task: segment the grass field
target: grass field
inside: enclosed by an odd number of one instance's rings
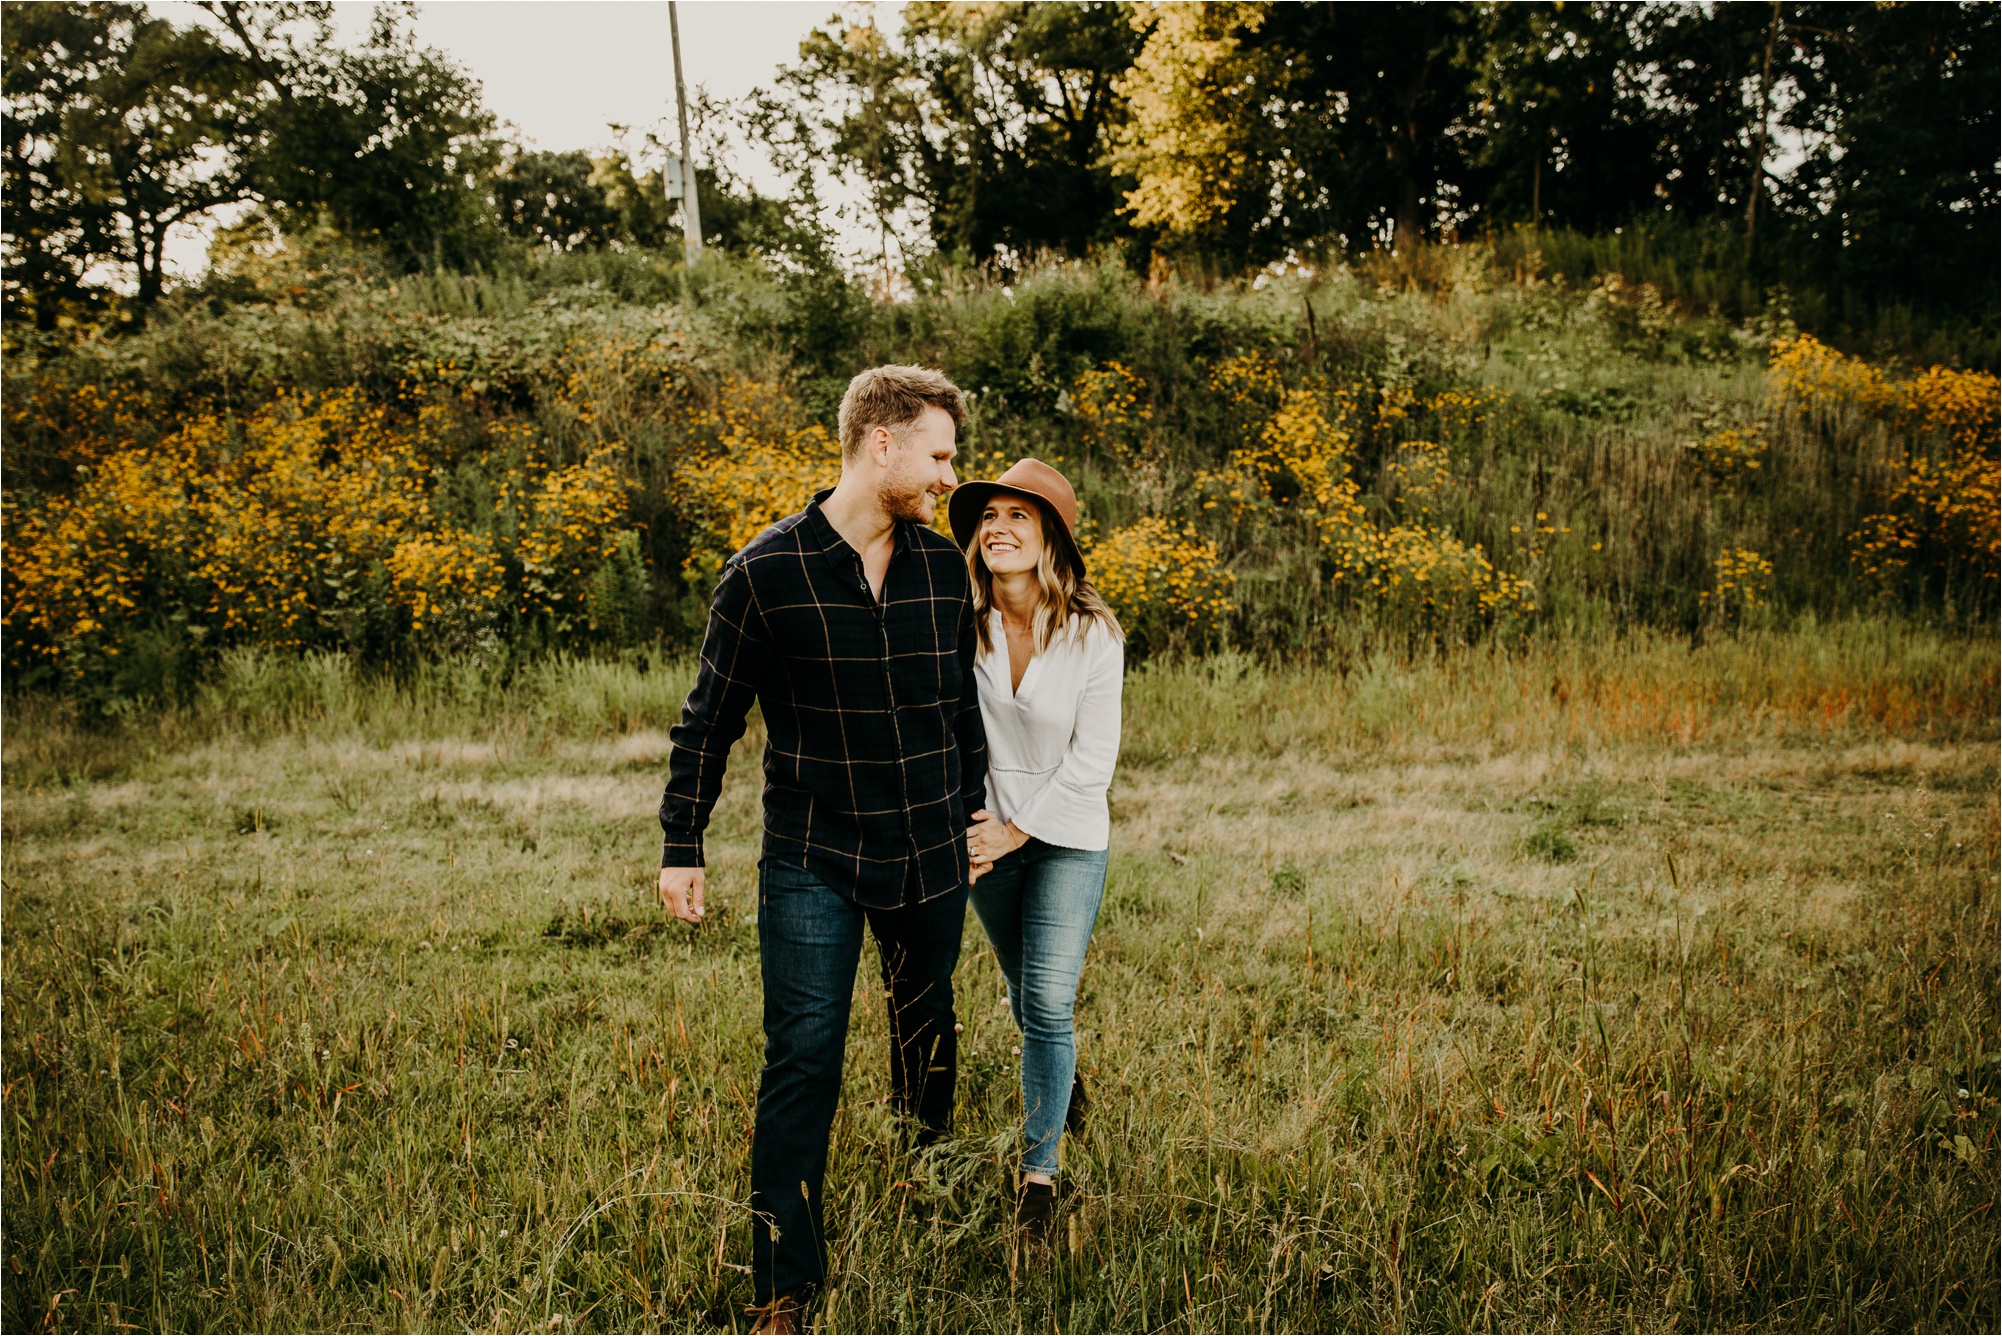
[[[1133,674],[1109,890],[1080,999],[1080,1060],[1097,1096],[1092,1126],[1066,1149],[1070,1213],[1053,1258],[1018,1260],[1005,1226],[1017,1096],[999,975],[971,918],[958,984],[966,1029],[957,1139],[912,1159],[887,1114],[883,1018],[865,961],[828,1189],[835,1275],[822,1329],[1992,1329],[1998,1324],[1997,657],[1993,646],[1867,621],[1688,644],[1647,638],[1296,669],[1227,658]],[[4,1319],[5,1329],[728,1329],[747,1302],[747,1144],[761,1048],[755,924],[756,729],[740,751],[712,838],[711,921],[694,933],[665,922],[653,900],[659,787],[685,666],[555,664],[502,690],[463,666],[394,689],[358,682],[334,659],[293,666],[238,658],[201,707],[89,732],[33,701],[14,705],[5,734]]]

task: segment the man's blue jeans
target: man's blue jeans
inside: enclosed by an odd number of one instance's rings
[[[956,1072],[956,1039],[952,977],[959,955],[966,905],[966,889],[891,910],[861,908],[805,866],[768,859],[761,864],[758,914],[767,1052],[757,1102],[752,1158],[753,1259],[755,1296],[761,1304],[778,1295],[805,1296],[825,1274],[822,1192],[830,1129],[839,1098],[851,1000],[866,921],[878,944],[889,1010],[892,1106],[918,1122],[920,1141],[935,1137],[950,1127]]]
[[[1063,848],[1033,838],[1001,859],[972,887],[971,898],[1007,982],[1010,1007],[1023,1040],[1021,1073],[1025,1141],[1024,1172],[1055,1174],[1059,1165],[1059,1139],[1066,1119],[1076,1063],[1073,1017],[1077,986],[1104,889],[1109,852]]]

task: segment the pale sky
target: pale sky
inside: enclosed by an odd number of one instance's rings
[[[487,106],[536,148],[555,151],[602,148],[613,142],[607,124],[626,124],[639,135],[652,128],[670,143],[675,141],[673,63],[667,3],[662,0],[424,0],[417,9],[416,30],[421,43],[442,50],[482,83]],[[802,38],[836,13],[874,9],[879,25],[895,30],[901,6],[892,2],[871,6],[828,0],[681,0],[678,9],[684,75],[691,89],[701,85],[715,98],[733,101],[770,82],[780,66],[795,61]],[[738,144],[731,166],[765,193],[780,193],[784,183],[760,157]],[[181,272],[194,273],[205,265],[206,239],[190,234],[169,249]],[[334,5],[343,37],[360,38],[374,6],[350,0]],[[182,23],[208,20],[194,5],[169,0],[152,6],[154,12]]]
[[[664,138],[674,138],[674,83],[668,5],[660,0],[427,0],[418,8],[417,29],[421,41],[447,53],[483,83],[487,105],[539,148],[558,151],[606,146],[609,123],[661,130]],[[715,97],[734,100],[771,81],[779,66],[794,61],[804,35],[842,8],[832,0],[682,0],[678,8],[684,75],[691,89],[702,85]],[[338,3],[335,8],[345,31],[360,35],[374,6],[364,3]]]

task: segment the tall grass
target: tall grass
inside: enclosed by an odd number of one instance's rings
[[[1305,666],[1237,658],[1150,666],[1132,676],[1108,895],[1080,997],[1081,1053],[1094,1119],[1066,1148],[1064,1218],[1052,1253],[1021,1254],[1008,1227],[1018,1079],[998,972],[972,927],[958,979],[964,1046],[956,1138],[913,1156],[887,1110],[884,1022],[864,967],[827,1192],[834,1268],[822,1329],[1992,1328],[1997,1321],[1996,656],[1992,645],[1848,622],[1700,644],[1651,636]],[[744,1324],[748,1136],[760,1054],[755,913],[758,736],[741,746],[711,833],[713,915],[698,933],[664,922],[653,900],[653,808],[684,665],[558,662],[492,682],[473,664],[398,683],[326,661],[242,663],[185,711],[93,732],[18,703],[6,726],[1,1169],[6,1329],[729,1329]]]
[[[1415,649],[1360,632],[1312,657],[1227,652],[1198,658],[1166,658],[1136,666],[1125,689],[1140,708],[1123,744],[1130,762],[1243,749],[1270,756],[1294,752],[1331,757],[1386,750],[1404,757],[1435,749],[1499,752],[1609,741],[1675,745],[1821,742],[1871,728],[1938,730],[1941,740],[1962,741],[1987,727],[1999,681],[1992,646],[1896,619],[1809,618],[1703,640],[1649,630],[1549,636],[1520,642]],[[476,737],[588,738],[667,730],[676,721],[695,670],[687,652],[659,646],[606,659],[558,654],[516,661],[463,656],[421,661],[402,672],[359,667],[340,652],[284,655],[248,648],[227,652],[189,706],[133,709],[108,721],[57,697],[29,694],[7,699],[8,772],[16,785],[112,776],[160,750],[230,739],[252,744],[277,735],[371,741]]]
[[[1513,649],[1488,644],[1410,660],[1379,649],[1308,665],[1268,665],[1241,654],[1146,667],[1128,680],[1137,717],[1125,740],[1125,756],[1155,760],[1241,749],[1264,755],[1484,755],[1626,743],[1674,748],[1814,745],[1885,727],[1901,734],[1917,729],[1949,742],[1988,736],[1998,681],[1993,648],[1981,642],[1919,631],[1899,622],[1862,620],[1748,632],[1703,643],[1647,631],[1604,637],[1549,638]]]

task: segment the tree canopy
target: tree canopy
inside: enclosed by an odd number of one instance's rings
[[[1955,286],[1992,293],[1996,270],[1998,9],[1987,4],[1450,3],[1058,3],[910,6],[894,40],[865,17],[833,20],[809,40],[777,90],[818,157],[861,182],[887,228],[901,209],[922,219],[937,247],[987,261],[1037,249],[1076,255],[1113,242],[1163,250],[1229,269],[1331,244],[1350,251],[1475,235],[1524,223],[1599,232],[1656,219],[1757,238],[1861,295],[1953,304]]]
[[[788,199],[758,199],[715,152],[704,153],[703,214],[716,240],[827,271],[829,178],[847,178],[879,231],[883,257],[1017,268],[1035,254],[1119,253],[1139,267],[1159,259],[1230,273],[1284,259],[1542,229],[1591,235],[1678,230],[1747,291],[1778,283],[1827,289],[1835,304],[1991,315],[1997,271],[1998,8],[1991,4],[1688,3],[1312,3],[1073,0],[965,4],[912,0],[893,35],[866,13],[837,15],[812,33],[770,86],[734,109],[699,99],[698,124],[734,119],[793,181]],[[363,41],[336,43],[327,2],[208,0],[209,24],[177,25],[134,3],[6,3],[4,10],[7,318],[52,325],[64,310],[103,304],[107,273],[125,274],[141,311],[162,291],[165,235],[226,205],[252,203],[282,230],[329,229],[407,269],[487,266],[507,247],[671,249],[674,213],[662,183],[621,152],[529,151],[504,140],[469,73],[416,41],[407,8],[383,4]]]

